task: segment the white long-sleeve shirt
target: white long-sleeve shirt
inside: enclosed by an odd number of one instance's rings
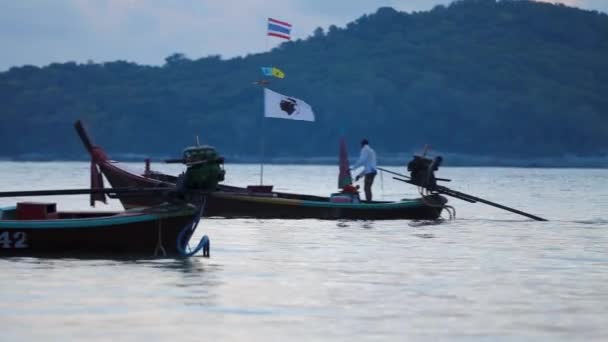
[[[351,168],[353,170],[363,166],[363,169],[358,176],[362,176],[366,174],[371,173],[377,172],[376,158],[376,154],[374,150],[368,145],[364,145],[361,149],[360,156],[358,160]]]

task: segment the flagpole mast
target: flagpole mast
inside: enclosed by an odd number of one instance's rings
[[[262,117],[260,145],[261,150],[260,171],[260,185],[263,185],[264,166],[265,148],[265,125],[264,108],[263,110]],[[268,47],[268,33],[265,36],[265,52],[269,54]],[[264,97],[264,90],[267,88],[262,85],[263,99]],[[268,23],[266,22],[265,30],[267,30]],[[265,106],[265,100],[262,105]]]
[[[265,145],[265,138],[264,140],[265,132],[265,123],[264,125],[265,120],[264,116],[262,116],[261,141],[261,151],[260,172],[260,185],[263,185],[264,165]],[[263,89],[265,89],[264,86]]]
[[[269,54],[270,59],[270,52],[268,48],[269,43],[268,40],[268,36],[271,35],[286,39],[290,39],[291,24],[274,19],[268,17],[266,24],[265,47],[265,53]],[[262,118],[260,137],[261,160],[260,161],[260,185],[263,185],[264,164],[265,150],[265,132],[266,102],[266,88],[264,85],[269,83],[270,81],[265,82],[263,80],[258,83],[263,89],[264,93],[264,112]],[[275,68],[271,63],[271,70],[270,75],[267,75],[265,70],[263,70],[264,74],[268,76],[274,76],[280,78],[284,78],[284,73],[279,70],[275,72]],[[272,27],[269,23],[273,22]],[[267,69],[268,67],[262,68]]]

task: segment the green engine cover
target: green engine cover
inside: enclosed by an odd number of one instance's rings
[[[187,167],[185,178],[185,188],[195,190],[213,191],[217,189],[218,183],[224,180],[225,172],[223,168],[223,159],[216,151],[213,147],[205,145],[185,148],[183,156]]]

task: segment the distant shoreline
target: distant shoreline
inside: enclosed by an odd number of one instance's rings
[[[434,153],[431,155],[442,155],[444,159],[444,166],[473,167],[503,167],[544,168],[608,168],[608,154],[595,157],[565,156],[561,157],[517,158],[479,156],[444,153]],[[292,157],[264,157],[264,164],[284,165],[288,164],[313,165],[338,165],[338,156],[321,156],[319,157],[300,158]],[[85,162],[90,160],[85,157],[70,157],[55,155],[26,154],[18,156],[0,156],[0,162]],[[148,157],[153,163],[158,163],[170,158],[169,156],[148,156],[136,154],[126,154],[116,153],[112,159],[121,162],[143,162]],[[411,153],[386,156],[379,155],[379,164],[386,166],[405,166],[411,158]],[[260,160],[258,157],[225,156],[226,164],[259,164]],[[351,163],[357,156],[351,156]]]

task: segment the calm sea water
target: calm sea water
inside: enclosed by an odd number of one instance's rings
[[[135,261],[19,258],[0,260],[0,341],[61,340],[165,341],[298,340],[359,340],[608,341],[608,170],[485,168],[443,168],[439,175],[454,179],[450,187],[548,218],[550,222],[536,222],[492,207],[451,200],[457,211],[457,219],[436,224],[404,221],[235,220],[205,219],[199,226],[196,237],[206,234],[212,239],[211,259],[196,257],[186,260],[157,260]],[[0,162],[0,191],[88,186],[89,163],[22,163]],[[336,166],[265,166],[265,183],[273,183],[277,190],[326,195],[336,189]],[[385,176],[377,177],[373,192],[377,198],[390,200],[416,196],[416,189]],[[242,185],[259,183],[259,165],[227,165],[227,184]],[[87,196],[44,197],[44,201],[56,201],[60,209],[89,209]],[[14,205],[16,198],[0,198],[0,205]],[[157,165],[159,169],[178,172],[179,166]],[[118,202],[94,210],[120,209]],[[127,165],[134,169],[144,167],[140,163]]]

